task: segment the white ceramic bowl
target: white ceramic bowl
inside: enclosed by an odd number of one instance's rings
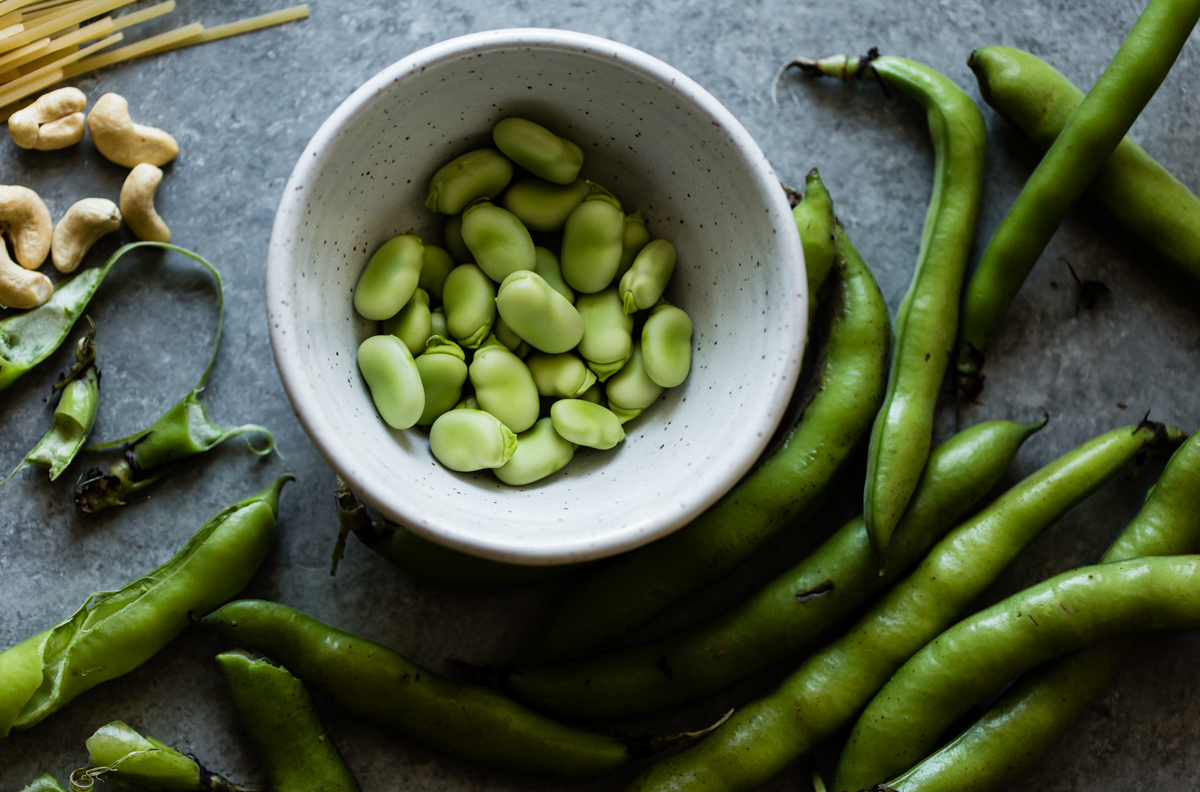
[[[806,326],[806,280],[799,240],[782,190],[766,158],[739,122],[711,95],[677,70],[638,50],[601,38],[559,30],[513,29],[469,35],[428,47],[390,66],[358,89],[320,127],[292,173],[279,207],[270,243],[267,288],[270,337],[284,387],[304,429],[328,462],[362,498],[388,518],[444,545],[485,557],[528,565],[596,559],[641,545],[683,526],[728,491],[755,462],[780,420],[797,380]],[[628,211],[643,210],[652,236],[669,239],[678,250],[678,265],[666,297],[689,313],[695,328],[691,376],[627,426],[627,441],[607,453],[580,448],[567,468],[540,482],[517,489],[502,484],[488,471],[457,475],[436,462],[421,431],[392,431],[379,418],[355,363],[356,348],[378,328],[352,311],[351,292],[371,252],[386,239],[409,230],[440,246],[442,222],[423,206],[430,178],[443,163],[473,148],[490,145],[492,125],[508,116],[528,117],[575,141],[585,152],[583,175],[611,188]]]

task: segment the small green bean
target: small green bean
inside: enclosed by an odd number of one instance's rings
[[[450,337],[445,311],[440,305],[438,308],[432,310],[430,315],[431,323],[431,332],[430,337],[437,336],[441,336],[446,338]]]
[[[511,458],[517,447],[517,437],[507,426],[489,413],[481,410],[465,408],[447,411],[433,423],[430,432],[430,447],[433,454],[444,466],[459,472],[471,472],[482,469],[499,467]]]
[[[575,300],[575,293],[566,283],[562,276],[559,260],[552,251],[545,247],[539,246],[535,248],[537,257],[534,271],[546,281],[552,288],[563,296],[569,303],[574,304]]]
[[[579,398],[596,384],[596,376],[583,362],[580,358],[569,352],[550,355],[538,352],[533,354],[525,361],[530,371],[540,396],[562,398]]]
[[[568,140],[558,136],[539,124],[520,118],[506,118],[497,123],[493,130],[493,139],[497,147],[514,162],[537,176],[556,184],[567,185],[576,180],[583,163],[583,153],[579,146]]]
[[[660,239],[648,243],[637,256],[630,270],[620,279],[619,289],[623,302],[624,311],[628,314],[655,306],[661,297],[674,271],[676,262],[676,250],[670,242]]]
[[[500,282],[514,272],[526,270],[533,270],[536,262],[535,246],[528,231],[515,215],[485,199],[481,199],[471,204],[463,213],[462,236],[476,263],[493,281]]]
[[[626,225],[620,202],[610,192],[589,180],[590,192],[580,205],[573,210],[564,228],[560,259],[563,278],[575,291],[590,294],[602,291],[612,283],[621,261]]]
[[[396,315],[411,298],[418,285],[424,261],[423,245],[419,237],[410,233],[395,237],[386,242],[372,255],[357,282],[354,294],[354,307],[362,317],[375,321],[383,321]]]
[[[459,410],[463,409],[476,410],[480,409],[477,398],[473,392],[467,396],[462,398],[455,406],[454,409]]]
[[[554,430],[564,439],[572,443],[606,451],[624,440],[625,434],[619,418],[609,410],[597,404],[581,399],[560,399],[551,406],[551,414]]]
[[[393,317],[382,322],[383,333],[394,336],[403,342],[413,356],[420,355],[427,341],[433,333],[429,294],[422,288],[418,287],[406,305]]]
[[[502,315],[498,313],[492,330],[495,338],[518,357],[524,359],[528,356],[531,346],[519,336],[505,323]]]
[[[426,291],[433,300],[441,301],[443,286],[446,278],[456,265],[455,260],[447,250],[433,245],[424,244],[423,263],[418,282],[418,286]]]
[[[406,429],[416,424],[423,413],[425,405],[425,396],[421,378],[412,355],[404,342],[392,335],[380,335],[368,338],[359,346],[357,357],[359,369],[368,386],[373,401],[382,419],[394,429]]]
[[[631,357],[621,369],[606,382],[606,390],[609,408],[624,423],[638,416],[662,395],[664,388],[653,381],[646,372],[640,342],[633,346]]]
[[[637,255],[650,241],[650,236],[645,224],[643,214],[640,210],[625,216],[625,225],[623,230],[621,259],[614,277],[618,282],[632,265]]]
[[[599,404],[603,406],[608,406],[605,402],[605,386],[597,382],[581,395],[577,397],[595,404]]]
[[[446,215],[458,215],[471,202],[480,198],[494,198],[500,194],[512,179],[513,172],[512,163],[496,149],[486,148],[466,153],[455,159],[437,171],[431,181],[426,207]],[[447,242],[452,254],[455,247]]]
[[[495,285],[476,264],[462,264],[454,269],[446,279],[443,291],[443,302],[449,333],[458,342],[468,349],[477,349],[489,337],[495,316]]]
[[[572,460],[576,445],[560,436],[555,429],[551,418],[541,418],[532,427],[519,435],[517,449],[508,462],[494,470],[496,477],[505,483],[516,486],[533,483],[555,473]]]
[[[578,297],[575,306],[583,322],[583,334],[577,350],[597,375],[599,381],[603,382],[618,371],[629,358],[632,350],[633,317],[624,313],[622,302],[616,288],[609,288],[595,294],[585,294]]]
[[[527,176],[518,179],[504,192],[503,206],[517,217],[530,231],[545,232],[556,232],[562,230],[570,213],[580,204],[590,189],[584,180],[578,179],[566,185],[553,184],[535,176]]]
[[[801,200],[793,209],[793,217],[801,238],[807,275],[809,316],[810,329],[817,309],[818,296],[833,265],[835,248],[835,218],[832,198],[817,169],[813,168],[806,176],[805,191]]]
[[[646,374],[655,383],[665,388],[675,387],[683,382],[689,373],[691,361],[691,340],[694,326],[685,312],[661,299],[650,313],[642,329],[641,346]]]
[[[540,411],[540,403],[536,386],[527,366],[493,336],[475,352],[469,371],[469,376],[481,409],[493,415],[515,433],[523,432],[534,424]]]
[[[416,424],[420,426],[429,426],[444,413],[454,408],[460,400],[463,386],[467,379],[468,371],[463,350],[457,344],[440,336],[433,336],[422,354],[414,361],[424,392],[424,407]]]
[[[91,788],[96,779],[115,782],[122,787],[146,790],[177,790],[182,792],[212,790],[219,792],[245,792],[244,788],[230,782],[200,765],[197,760],[151,737],[144,737],[122,721],[115,721],[100,728],[85,742],[89,755],[89,767],[71,774],[72,787]]]
[[[584,322],[578,310],[534,271],[518,271],[506,277],[500,287],[496,299],[497,309],[508,327],[537,350],[552,354],[567,352],[579,345],[584,336]]]
[[[443,239],[447,250],[456,264],[473,263],[473,257],[462,238],[462,217],[460,213],[446,218],[443,233]]]

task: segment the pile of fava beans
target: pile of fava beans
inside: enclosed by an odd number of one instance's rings
[[[692,325],[687,313],[662,298],[676,264],[676,250],[668,240],[651,240],[640,212],[626,215],[620,201],[601,185],[578,178],[584,155],[577,145],[528,120],[507,117],[492,129],[496,147],[471,151],[447,163],[433,176],[426,207],[447,217],[444,250],[407,233],[384,242],[372,255],[356,285],[353,302],[360,316],[381,323],[381,332],[360,344],[357,360],[380,416],[392,428],[428,427],[431,452],[440,463],[460,473],[492,468],[497,478],[510,485],[530,484],[565,467],[579,445],[607,451],[625,439],[624,425],[687,377],[690,368]]]

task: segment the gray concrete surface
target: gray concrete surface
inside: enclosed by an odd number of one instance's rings
[[[434,670],[447,671],[446,657],[493,663],[518,657],[562,583],[551,583],[490,597],[462,594],[401,575],[355,542],[336,580],[328,576],[327,561],[335,529],[331,473],[302,433],[286,401],[270,357],[262,295],[265,254],[275,206],[294,161],[324,117],[365,78],[412,51],[454,35],[506,26],[562,27],[606,36],[645,50],[693,76],[743,121],[786,181],[798,184],[809,167],[820,166],[846,226],[875,271],[894,312],[908,284],[929,194],[933,156],[920,110],[902,100],[885,101],[877,86],[787,81],[775,108],[767,90],[776,67],[791,55],[880,50],[924,60],[979,97],[964,58],[973,47],[998,42],[1031,49],[1086,87],[1098,76],[1145,3],[1132,0],[1068,3],[1061,0],[860,0],[822,4],[772,0],[644,0],[567,3],[519,0],[372,3],[316,0],[308,22],[115,67],[76,82],[93,100],[110,89],[128,97],[139,119],[171,130],[183,146],[159,193],[159,207],[179,243],[208,255],[225,272],[228,306],[225,339],[204,400],[222,423],[258,422],[273,427],[299,483],[286,489],[276,545],[246,595],[277,599],[401,649]],[[1013,480],[1098,433],[1151,414],[1192,429],[1200,419],[1200,314],[1197,299],[1090,208],[1075,209],[1019,296],[996,343],[984,403],[963,413],[963,422],[1051,413],[1051,424],[1017,458]],[[260,461],[234,442],[171,476],[142,505],[83,520],[72,511],[69,491],[80,472],[111,457],[89,453],[56,484],[27,471],[0,492],[0,648],[57,623],[94,590],[116,587],[162,562],[210,515],[284,471],[279,459]],[[1183,790],[1200,785],[1200,635],[1147,636],[1116,683],[1016,790]],[[190,752],[237,781],[262,781],[212,660],[221,645],[214,637],[188,631],[139,671],[96,689],[34,729],[0,742],[0,791],[16,790],[43,771],[64,777],[86,760],[83,741],[95,728],[117,717]],[[94,439],[121,437],[146,424],[192,385],[206,356],[213,326],[212,285],[182,260],[147,257],[117,269],[89,311],[100,327],[103,404]],[[636,770],[592,781],[537,780],[467,765],[323,706],[328,728],[366,790],[619,790]],[[990,600],[1096,557],[1135,511],[1163,464],[1152,459],[1138,475],[1114,481],[1035,542],[993,589]],[[1195,36],[1133,130],[1133,137],[1193,189],[1200,189],[1200,44]],[[117,195],[124,173],[85,144],[60,153],[21,152],[3,135],[0,183],[34,186],[57,217],[79,197]],[[727,607],[811,546],[855,505],[857,472],[823,516],[720,586],[704,593],[647,632],[667,630]],[[45,430],[50,413],[41,396],[69,358],[66,349],[0,398],[0,466],[13,466]],[[976,246],[978,256],[1037,159],[991,110],[984,108],[990,135],[988,182]],[[783,663],[707,701],[635,722],[601,725],[625,731],[692,728],[772,687],[790,665]],[[215,23],[284,6],[284,2],[187,0],[164,26],[192,20]],[[1063,259],[1114,290],[1093,312],[1079,314]],[[768,785],[769,790],[808,790],[808,764],[801,761]],[[817,753],[826,768],[836,756],[836,743]],[[945,413],[938,431],[951,432],[954,417]]]

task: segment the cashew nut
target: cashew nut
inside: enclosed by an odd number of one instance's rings
[[[53,293],[53,284],[46,276],[38,272],[21,268],[9,258],[5,245],[0,239],[0,306],[18,309],[35,308],[47,302]]]
[[[37,269],[43,264],[49,252],[53,225],[46,205],[33,190],[20,186],[0,186],[0,231],[8,234],[12,241],[17,261],[27,269]]]
[[[101,96],[87,116],[87,126],[96,147],[110,161],[131,168],[143,163],[159,166],[166,164],[178,155],[179,147],[175,139],[163,130],[134,123],[130,116],[127,100],[118,94],[109,93]]]
[[[69,87],[50,92],[40,97],[31,105],[11,115],[8,122],[10,135],[15,143],[21,148],[47,151],[60,149],[77,143],[83,138],[85,121],[83,110],[86,105],[86,96],[80,89]]]
[[[102,236],[118,229],[123,218],[116,204],[109,200],[100,198],[86,198],[71,206],[55,227],[52,242],[52,259],[55,267],[61,272],[69,273],[77,268],[92,245]]]
[[[147,163],[137,164],[130,173],[123,185],[120,196],[120,211],[132,231],[139,239],[166,243],[170,241],[170,230],[155,210],[154,199],[156,191],[163,178],[162,169]]]

